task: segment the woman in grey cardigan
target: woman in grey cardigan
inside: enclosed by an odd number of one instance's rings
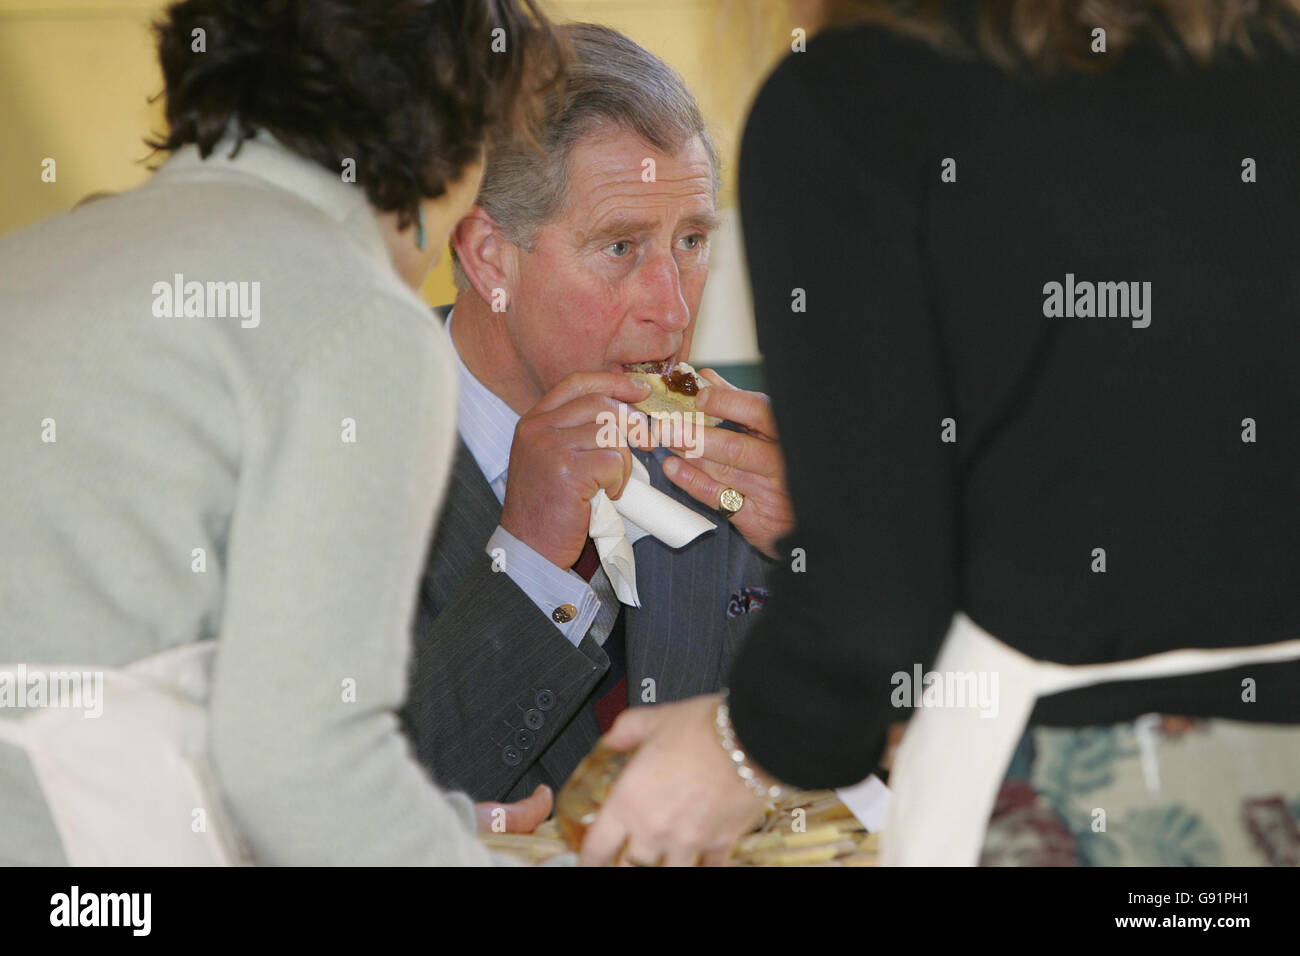
[[[443,333],[416,293],[455,221],[474,200],[485,136],[527,120],[541,90],[562,69],[554,38],[530,1],[326,2],[285,7],[244,0],[174,5],[158,27],[170,134],[156,145],[173,155],[143,186],[0,240],[0,484],[0,530],[0,863],[495,863],[475,839],[473,805],[461,794],[443,795],[423,774],[398,731],[415,586],[455,441],[455,374]],[[509,56],[490,52],[495,28],[507,31]]]

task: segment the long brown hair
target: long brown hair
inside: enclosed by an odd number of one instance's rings
[[[1272,42],[1293,54],[1300,46],[1300,0],[986,0],[971,4],[955,4],[947,0],[824,0],[824,27],[871,21],[955,55],[981,55],[1007,69],[1049,72],[1059,69],[1097,71],[1117,61],[1117,55],[1145,36],[1153,36],[1170,59],[1189,59],[1204,66],[1232,51],[1254,56],[1262,45]],[[1092,31],[1099,27],[1105,29],[1108,57],[1094,54]],[[970,29],[962,29],[955,14],[966,11]]]

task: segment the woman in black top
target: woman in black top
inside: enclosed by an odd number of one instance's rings
[[[961,4],[947,20],[886,20],[823,33],[777,68],[754,104],[742,146],[739,190],[755,307],[799,523],[786,548],[803,550],[782,576],[731,673],[729,705],[736,735],[759,777],[804,787],[847,786],[865,777],[881,758],[888,729],[916,699],[899,688],[933,660],[956,611],[1029,658],[1072,665],[1128,660],[1180,648],[1238,648],[1300,638],[1300,429],[1295,371],[1300,354],[1300,182],[1299,61],[1285,54],[1283,39],[1297,35],[1290,9],[1247,14],[1243,3],[1188,3],[1185,23],[1165,23],[1144,3],[1127,4],[1129,29],[1079,20],[1077,3],[1036,26]],[[642,748],[591,834],[586,857],[597,860],[624,836],[639,860],[717,860],[755,803],[717,754],[716,698],[629,715],[610,742]],[[1294,725],[1300,722],[1300,665],[1291,660],[1139,682],[1125,679],[1042,699],[1030,726],[1108,726],[1151,712]],[[1300,732],[1290,725],[1265,746],[1300,753]],[[1094,26],[1110,27],[1101,53]]]

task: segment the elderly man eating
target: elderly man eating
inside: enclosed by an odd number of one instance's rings
[[[576,61],[565,89],[548,106],[538,148],[520,142],[493,146],[477,204],[452,235],[460,294],[446,319],[458,358],[460,443],[447,500],[431,545],[414,627],[415,652],[404,725],[422,762],[439,782],[485,800],[520,800],[541,785],[559,787],[623,708],[714,692],[763,597],[766,572],[793,520],[767,397],[733,387],[706,369],[698,407],[726,424],[658,435],[653,447],[610,446],[602,421],[627,421],[626,405],[646,399],[649,389],[623,374],[630,364],[687,360],[708,269],[710,235],[717,223],[718,160],[696,103],[672,69],[627,38],[607,28],[580,24],[565,27]],[[637,461],[651,484],[717,526],[677,549],[629,527],[639,605],[622,602],[589,536],[594,497],[620,498]],[[743,502],[729,519],[718,511],[726,489],[728,503]]]

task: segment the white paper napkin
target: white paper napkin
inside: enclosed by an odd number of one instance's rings
[[[620,601],[634,607],[641,607],[637,590],[633,542],[646,534],[650,534],[670,547],[679,548],[716,526],[713,522],[651,486],[648,473],[640,461],[634,458],[632,474],[619,500],[611,501],[602,490],[592,499],[589,532],[594,541],[602,565]]]
[[[890,790],[878,777],[873,774],[860,783],[846,788],[841,788],[836,791],[841,800],[868,831],[873,833],[883,830],[887,816],[890,796]]]

